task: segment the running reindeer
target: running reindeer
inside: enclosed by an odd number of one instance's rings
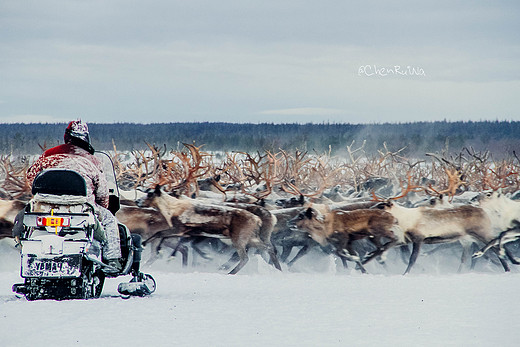
[[[378,256],[382,255],[391,247],[404,241],[403,233],[399,227],[396,220],[390,213],[380,210],[367,208],[374,205],[373,201],[368,203],[346,204],[338,204],[337,209],[331,209],[328,205],[318,208],[308,207],[289,222],[291,227],[307,232],[311,238],[322,246],[332,245],[336,253],[343,262],[344,267],[347,267],[347,260],[354,261],[362,272],[367,273],[363,265]],[[368,239],[377,249],[361,259],[354,247],[354,240]],[[295,193],[302,194],[294,185],[289,185]],[[321,188],[317,191],[321,194]]]
[[[389,213],[381,210],[367,209],[359,209],[351,211],[343,211],[339,210],[331,211],[323,215],[316,209],[310,207],[289,222],[291,225],[301,230],[308,232],[313,239],[321,245],[325,246],[330,243],[334,248],[336,253],[342,261],[344,266],[347,267],[347,260],[354,261],[363,273],[367,272],[363,265],[376,257],[381,255],[392,246],[399,243],[404,243],[403,234],[399,227],[395,218]],[[376,247],[376,250],[369,254],[362,260],[353,247],[353,242],[365,238],[369,239]],[[384,238],[387,242],[383,243]]]
[[[16,216],[19,212],[25,208],[26,203],[18,200],[0,200],[0,239],[12,236],[12,231],[15,221]]]
[[[26,174],[29,165],[27,158],[23,158],[19,161],[14,162],[10,155],[0,157],[0,239],[12,236],[12,231],[16,216],[25,206],[28,198],[31,194],[29,184],[27,183]]]
[[[170,237],[190,238],[202,236],[206,237],[223,238],[230,239],[233,246],[236,250],[239,262],[229,273],[236,274],[248,261],[247,251],[250,246],[268,253],[273,266],[280,270],[281,268],[270,240],[272,227],[276,220],[263,220],[253,213],[260,214],[267,211],[258,211],[257,207],[247,208],[239,208],[203,202],[193,199],[173,196],[166,193],[158,183],[154,188],[147,189],[146,196],[136,201],[139,207],[153,207],[160,211],[170,226],[169,230],[160,232],[162,233],[156,236],[161,238]],[[190,187],[197,184],[196,179],[200,177],[199,170],[207,171],[202,162],[203,155],[199,152],[199,148],[192,145],[185,145],[190,151],[192,159],[190,162],[188,155],[180,156],[184,170],[184,174],[171,184],[173,190],[181,189],[185,192],[191,192]],[[234,256],[221,268],[225,269],[229,268],[236,257]],[[175,165],[160,165],[170,171]],[[173,170],[166,173],[173,178]],[[266,217],[273,218],[270,214]]]
[[[281,268],[270,240],[266,240],[260,232],[263,223],[260,218],[247,210],[219,205],[204,204],[192,199],[177,198],[169,195],[162,190],[160,184],[155,187],[148,190],[146,196],[137,201],[138,207],[153,207],[159,210],[166,219],[171,228],[167,231],[163,231],[161,236],[186,237],[200,236],[220,238],[229,238],[239,257],[239,263],[228,274],[236,274],[248,261],[247,248],[254,247],[268,253],[273,264],[279,271]],[[233,258],[221,268],[228,268]]]
[[[449,208],[439,208],[424,206],[413,208],[408,208],[398,205],[394,201],[404,197],[411,191],[424,189],[424,187],[413,185],[408,174],[408,184],[401,195],[388,199],[380,199],[374,194],[374,200],[381,202],[375,207],[389,212],[397,219],[407,241],[412,243],[413,249],[404,274],[409,273],[416,261],[423,244],[435,244],[455,242],[460,242],[463,247],[459,272],[469,257],[471,245],[476,242],[487,244],[497,236],[493,228],[489,216],[484,209],[470,205],[466,205]],[[460,185],[460,176],[455,180],[451,174],[450,187],[446,190],[455,194],[455,186]],[[509,267],[504,260],[499,259],[505,271],[509,271]]]
[[[497,237],[487,243],[485,247],[473,254],[473,258],[477,258],[482,256],[489,250],[498,248],[498,253],[501,259],[509,259],[514,265],[520,265],[520,259],[517,259],[504,245],[515,241],[520,238],[520,202],[511,200],[499,191],[508,186],[504,181],[510,176],[519,174],[513,171],[506,173],[498,174],[498,169],[494,174],[501,182],[498,184],[489,184],[494,191],[481,194],[478,198],[479,206],[486,211],[490,217],[495,233]]]

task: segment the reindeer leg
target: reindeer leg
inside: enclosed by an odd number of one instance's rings
[[[211,260],[213,258],[209,256],[207,252],[202,251],[198,246],[203,240],[204,242],[204,238],[195,238],[192,242],[192,246],[193,250],[197,252],[203,259],[207,260]]]
[[[240,257],[237,251],[235,251],[230,258],[226,263],[220,266],[219,270],[228,270],[231,266],[234,262],[235,263],[240,260]]]
[[[179,238],[175,236],[171,236],[167,237],[164,237],[161,241],[164,245],[173,249],[172,253],[170,255],[169,260],[173,259],[179,251],[182,255],[182,263],[183,267],[187,267],[188,248],[184,245],[185,241],[186,243],[185,238],[182,237],[178,239],[176,243],[169,241],[169,239],[174,238]]]
[[[499,255],[498,251],[494,250],[497,255],[502,266],[505,272],[510,272],[510,270],[509,266],[505,260],[506,259],[502,259]]]
[[[473,256],[475,258],[481,257],[483,255],[490,249],[498,245],[499,247],[499,257],[505,258],[504,246],[503,245],[513,241],[517,239],[520,235],[516,229],[518,229],[516,226],[505,231],[501,232],[499,236],[489,242],[479,251],[474,253]]]
[[[188,247],[183,244],[179,244],[181,243],[179,240],[179,242],[175,249],[172,253],[171,256],[173,257],[177,251],[181,253],[182,257],[182,265],[183,267],[187,267],[188,263]]]
[[[396,240],[392,241],[390,241],[385,244],[378,250],[370,254],[370,256],[364,259],[363,264],[365,264],[367,263],[376,257],[381,256],[398,241]],[[380,263],[384,265],[385,264],[384,260],[381,260]]]
[[[255,243],[254,247],[255,247],[262,257],[268,264],[272,264],[276,269],[282,271],[281,266],[277,256],[276,253],[275,249],[271,242],[269,241],[260,240],[260,242],[259,243]],[[269,257],[269,261],[265,258],[265,254],[266,252]]]
[[[497,254],[502,265],[504,269],[504,271],[509,272],[510,268],[505,260],[506,256],[514,265],[520,265],[520,260],[511,253],[505,246],[508,243],[516,241],[519,238],[520,234],[517,229],[519,228],[515,226],[515,227],[509,229],[501,233],[498,239],[498,251],[494,248],[495,253]]]
[[[288,245],[283,245],[282,248],[282,253],[280,257],[280,260],[285,263],[291,252],[293,247]],[[292,263],[294,260],[293,258]],[[289,264],[291,263],[290,261]]]
[[[151,236],[147,239],[142,242],[143,247],[144,246],[149,242],[155,239],[161,237],[162,239],[162,235],[165,230],[162,230],[155,233],[155,234]]]
[[[146,261],[146,265],[150,265],[158,259],[163,243],[167,242],[167,239],[172,237],[174,236],[167,236],[165,237],[161,237],[157,244],[153,246],[152,247],[150,258]],[[158,232],[147,240],[148,242],[152,241],[156,241],[156,240],[159,236],[158,234],[161,232]]]
[[[258,241],[260,242],[255,242],[249,246],[255,247],[262,257],[268,264],[272,264],[276,269],[281,271],[282,270],[276,254],[275,248],[271,242],[271,241],[262,240],[262,239]],[[265,254],[266,252],[269,256],[269,260],[268,262],[265,256]]]
[[[513,264],[517,265],[520,263],[515,256],[514,256],[506,249],[505,245],[512,242],[516,241],[520,236],[520,234],[517,229],[519,228],[515,227],[509,229],[501,234],[499,238],[499,255],[503,258],[507,257],[511,260]]]
[[[247,263],[249,259],[248,254],[248,248],[250,247],[243,245],[245,244],[244,240],[238,240],[238,242],[232,242],[236,250],[231,257],[225,264],[220,267],[221,270],[227,270],[234,263],[238,260],[238,263],[233,270],[230,271],[229,274],[235,274]]]
[[[492,247],[493,251],[497,256],[505,272],[510,272],[510,270],[509,265],[508,265],[506,260],[504,259],[507,255],[504,246],[502,245],[508,242],[502,242],[502,239],[507,237],[508,233],[508,232],[512,230],[510,228],[508,231],[502,232],[498,238],[493,241],[498,241],[498,250],[496,246]]]
[[[356,261],[357,267],[363,274],[368,274],[368,272],[364,267],[361,261]]]
[[[362,273],[366,274],[368,273],[366,269],[365,269],[357,252],[354,250],[353,245],[353,240],[350,238],[349,237],[347,244],[347,250],[350,255],[353,258],[351,258],[357,265],[357,266]]]
[[[179,249],[183,244],[183,243],[187,242],[187,238],[183,237],[180,237],[173,251],[170,255],[170,257],[175,257],[176,254]],[[162,242],[164,239],[160,241]]]
[[[411,269],[415,263],[419,254],[422,243],[422,241],[416,241],[414,242],[413,243],[413,247],[412,254],[411,254],[407,268],[404,273],[403,275],[404,275],[410,272]]]
[[[158,243],[155,247],[155,253],[158,258],[158,256],[161,250],[163,242],[164,242],[166,238],[165,237],[161,237],[161,238]]]
[[[381,249],[376,249],[376,250],[371,252],[367,254],[367,256],[363,259],[362,264],[366,264],[383,253],[383,250]]]
[[[183,245],[179,251],[182,255],[182,265],[183,267],[187,267],[188,263],[188,255],[189,251],[187,246]]]
[[[464,242],[462,245],[463,249],[461,257],[461,261],[457,272],[460,273],[462,272],[464,265],[467,261],[468,257],[470,253],[471,244],[468,244]]]
[[[337,256],[341,259],[343,266],[346,269],[348,269],[348,262],[347,264],[348,257],[345,256],[345,252],[337,251],[336,252]]]
[[[360,270],[362,273],[366,274],[368,273],[366,269],[363,266],[358,256],[349,254],[343,250],[341,251],[337,251],[336,253],[340,258],[342,261],[344,268],[348,268],[347,262],[345,261],[349,260],[352,261],[356,263],[356,268]]]
[[[505,247],[506,242],[507,243],[516,241],[519,238],[517,237],[509,239],[506,241],[505,241],[503,245],[501,243],[501,247],[502,247],[507,258],[515,265],[520,265],[520,259],[514,255],[512,253],[509,249]]]
[[[366,238],[376,247],[376,249],[367,253],[366,254],[362,261],[363,264],[366,264],[368,262],[381,254],[382,245],[379,241],[379,238],[375,237],[370,237]]]
[[[151,249],[150,258],[146,261],[146,265],[148,266],[150,265],[158,259],[159,253],[156,249],[157,248],[152,246]]]
[[[486,244],[483,248],[478,251],[473,253],[472,257],[474,258],[478,258],[482,256],[490,249],[494,247],[498,244],[498,241],[499,237],[497,237]]]
[[[267,247],[267,252],[269,255],[270,261],[276,269],[280,270],[281,272],[281,266],[276,254],[274,246],[271,244],[270,243]]]
[[[300,249],[296,255],[292,260],[288,262],[288,265],[291,266],[293,265],[295,261],[299,259],[310,251],[311,248],[309,244],[305,245]]]
[[[508,259],[515,265],[520,265],[520,259],[513,255],[508,249],[504,247],[505,253]]]
[[[162,245],[165,239],[166,238],[162,237],[156,247],[156,252],[159,253],[162,247]]]
[[[189,241],[189,237],[180,237],[171,254],[170,257],[175,257],[177,252],[180,252],[182,256],[182,265],[183,267],[187,267],[188,263],[188,247],[184,244]]]
[[[391,238],[386,244],[382,244],[381,242],[381,238],[380,237],[376,237],[370,240],[372,240],[372,241],[380,251],[379,250],[379,254],[376,255],[376,259],[381,265],[386,266],[386,254],[385,252],[396,243],[397,243],[397,239],[395,238]]]
[[[494,265],[498,266],[502,266],[501,262],[500,262],[498,257],[495,258],[496,253],[495,252],[491,252],[484,255],[484,257],[490,262]],[[476,257],[473,261],[477,261]]]
[[[391,237],[390,241],[383,245],[383,249],[380,256],[377,258],[378,262],[384,266],[386,269],[386,261],[387,251],[391,248],[395,246],[399,241],[396,237],[392,238]]]
[[[474,270],[476,263],[476,258],[472,256],[471,259],[471,261],[470,270]],[[476,243],[472,243],[471,250],[471,254],[474,254],[477,249],[478,249],[478,245]]]
[[[374,251],[368,254],[366,258],[364,259],[362,263],[365,264],[372,260],[373,259],[383,254],[387,250],[394,245],[397,241],[395,238],[386,243],[387,244],[382,245],[379,238],[375,236],[375,238],[368,239],[375,245],[377,249]],[[384,261],[381,262],[384,264]]]
[[[228,273],[232,275],[235,274],[239,271],[245,266],[249,259],[247,253],[248,252],[244,249],[240,249],[236,251],[240,259],[239,263],[238,263],[234,269]]]
[[[502,239],[506,234],[513,229],[509,229],[501,233],[498,237],[493,239],[486,244],[486,246],[479,251],[473,254],[473,258],[477,258],[483,256],[490,248],[496,254],[505,272],[509,272],[510,270],[509,266],[504,258],[507,256],[505,251],[500,249],[502,246]],[[480,240],[484,242],[486,240]],[[492,260],[494,259],[489,258]],[[499,248],[496,247],[499,246]]]
[[[409,248],[410,247],[406,244],[404,244],[399,247],[400,254],[403,262],[403,263],[407,264],[409,263],[410,255],[411,254]]]

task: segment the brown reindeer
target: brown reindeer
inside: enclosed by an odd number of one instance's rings
[[[25,207],[26,203],[18,200],[0,200],[0,239],[8,237],[12,237],[12,230],[14,225],[14,221],[18,213]]]
[[[389,200],[376,205],[377,208],[385,210],[392,214],[398,221],[400,226],[404,232],[406,240],[413,244],[413,249],[408,264],[407,268],[404,274],[408,273],[416,262],[422,244],[433,244],[446,243],[460,241],[463,247],[460,270],[467,259],[470,251],[471,244],[475,241],[482,242],[486,244],[495,238],[490,219],[483,209],[475,206],[467,205],[450,208],[438,209],[426,207],[410,208],[406,208],[398,205]],[[505,271],[509,271],[507,264],[501,259],[502,265]]]
[[[295,230],[288,227],[288,222],[311,205],[306,206],[277,209],[270,212],[277,217],[277,223],[273,231],[273,244],[282,247],[282,253],[280,257],[281,261],[286,262],[294,247],[301,247],[295,256],[291,260],[286,263],[291,267],[296,261],[308,253],[313,248],[319,247],[319,244],[310,237],[308,233]],[[313,208],[317,209],[324,213],[336,210],[341,211],[350,211],[360,209],[367,209],[377,204],[377,202],[369,201],[350,203],[348,202],[336,203],[328,205],[316,204],[312,204]],[[329,247],[323,248],[321,249],[329,253]]]
[[[146,196],[137,201],[139,207],[153,207],[159,210],[167,220],[171,229],[169,233],[183,237],[201,236],[221,238],[229,238],[238,254],[239,262],[228,274],[235,274],[248,262],[247,247],[254,247],[268,252],[272,263],[281,271],[272,245],[269,240],[264,240],[260,232],[263,223],[259,217],[246,210],[224,206],[200,203],[195,200],[176,198],[165,193],[161,189],[159,184],[153,189],[149,189]],[[222,267],[227,267],[234,257]]]
[[[342,259],[343,263],[346,268],[346,260],[350,260],[356,262],[362,272],[367,273],[362,264],[382,254],[393,245],[399,242],[403,242],[402,233],[395,218],[390,214],[382,210],[361,209],[350,211],[342,211],[338,210],[329,212],[324,215],[310,207],[291,220],[291,224],[301,230],[307,231],[315,241],[324,246],[330,243],[335,249],[338,256]],[[368,237],[378,249],[369,255],[362,261],[353,247],[353,242]],[[382,238],[388,239],[388,243],[382,244]]]
[[[275,246],[282,247],[282,252],[280,256],[280,260],[287,263],[290,267],[296,261],[309,252],[311,249],[319,246],[319,244],[310,237],[308,233],[297,230],[291,229],[288,223],[300,213],[306,209],[303,207],[294,207],[290,208],[286,208],[273,210],[270,212],[277,217],[277,222],[274,227],[271,240]],[[301,247],[296,255],[289,261],[287,261],[294,247]]]
[[[126,225],[131,233],[139,234],[143,239],[143,247],[149,242],[149,239],[158,233],[170,228],[169,224],[161,213],[155,209],[151,208],[142,208],[135,206],[129,206],[123,203],[116,215],[118,221]],[[175,250],[180,251],[183,257],[182,260],[183,265],[186,266],[187,262],[188,251],[186,247],[182,247],[179,244],[179,238],[178,236],[173,244],[170,239],[153,242],[150,259],[146,262],[150,264],[157,259],[162,245],[165,245]]]
[[[126,225],[132,233],[140,234],[143,239],[142,245],[145,246],[151,245],[151,255],[146,264],[150,264],[157,260],[161,250],[165,247],[172,249],[170,257],[174,257],[179,251],[182,256],[182,264],[185,268],[188,264],[188,259],[189,249],[185,244],[191,241],[191,249],[205,259],[210,259],[206,252],[202,251],[199,247],[200,243],[206,240],[206,238],[200,237],[186,238],[176,235],[171,235],[170,226],[162,214],[157,210],[153,208],[142,208],[135,206],[122,205],[116,216],[120,222]]]

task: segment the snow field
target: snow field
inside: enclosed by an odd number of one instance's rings
[[[213,272],[204,267],[183,269],[177,263],[160,260],[143,270],[154,275],[157,282],[157,292],[149,297],[124,300],[117,295],[117,284],[130,278],[108,279],[101,298],[90,300],[29,302],[11,293],[12,284],[20,281],[16,250],[0,244],[0,329],[2,346],[143,346],[357,346],[487,346],[492,345],[517,346],[520,333],[516,319],[520,304],[515,298],[516,288],[520,287],[520,276],[517,271],[507,274],[484,269],[464,274],[450,273],[437,274],[432,268],[445,266],[439,262],[429,267],[427,262],[420,258],[423,265],[418,272],[405,276],[391,273],[363,275],[354,270],[337,268],[333,258],[315,254],[301,260],[302,269],[313,260],[318,265],[301,272],[296,268],[279,273],[257,256],[253,256],[242,272],[234,276]]]

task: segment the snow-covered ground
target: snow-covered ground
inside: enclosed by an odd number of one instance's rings
[[[332,257],[314,253],[280,273],[268,265],[258,256],[254,256],[242,271],[234,277],[219,273],[214,263],[182,269],[178,261],[160,260],[149,266],[143,266],[144,271],[153,274],[157,282],[157,290],[151,297],[122,300],[117,293],[117,284],[130,278],[111,279],[107,281],[101,298],[92,300],[30,302],[16,297],[11,291],[12,283],[20,282],[17,253],[10,245],[11,240],[1,240],[0,245],[0,346],[325,346],[447,346],[519,346],[520,324],[516,319],[520,310],[520,301],[514,296],[520,285],[520,275],[516,269],[506,275],[495,265],[483,261],[473,273],[457,274],[456,249],[437,255],[420,257],[411,275],[401,276],[404,266],[396,254],[390,253],[386,270],[377,262],[369,266],[370,275],[362,275],[355,271],[340,269]]]

